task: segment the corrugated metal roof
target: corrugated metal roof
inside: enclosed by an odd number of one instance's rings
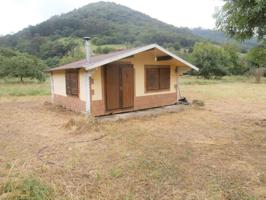
[[[198,70],[198,68],[170,52],[156,44],[153,44],[145,46],[120,51],[118,51],[106,54],[94,56],[91,57],[89,62],[85,59],[74,62],[68,64],[53,68],[47,71],[55,71],[59,70],[72,69],[83,68],[86,70],[90,70],[103,65],[122,59],[151,49],[156,48],[169,55],[175,59],[183,63],[189,67],[193,69]]]
[[[139,47],[137,48],[129,49],[117,51],[106,54],[99,55],[93,56],[90,57],[90,61],[88,63],[86,59],[84,59],[70,63],[60,66],[52,68],[49,70],[47,71],[51,71],[62,70],[69,69],[86,68],[84,67],[89,66],[99,62],[100,61],[108,60],[108,59],[121,55],[125,53],[131,52],[131,51],[139,48]]]

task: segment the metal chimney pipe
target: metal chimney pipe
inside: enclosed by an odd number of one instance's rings
[[[91,57],[90,52],[90,44],[89,40],[90,42],[90,37],[85,37],[83,38],[85,42],[85,47],[86,59],[88,63],[90,60],[90,55]]]

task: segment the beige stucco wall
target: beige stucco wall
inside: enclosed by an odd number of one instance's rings
[[[139,97],[140,96],[144,96],[157,94],[161,94],[172,93],[176,92],[176,79],[178,75],[175,71],[176,67],[180,65],[180,69],[184,69],[188,68],[181,63],[173,59],[166,61],[155,61],[155,56],[159,56],[161,52],[154,53],[154,51],[147,51],[134,55],[134,57],[121,60],[120,62],[129,62],[133,64],[135,73],[134,77],[135,79],[135,96]],[[170,86],[170,90],[157,92],[145,92],[145,65],[168,65],[171,67]],[[102,82],[103,84],[102,76],[101,67],[98,67],[92,74],[93,83],[91,87],[93,88],[94,94],[92,94],[92,100],[94,101],[103,99]],[[52,76],[54,85],[54,93],[61,95],[66,96],[65,73],[64,71],[55,71]],[[79,78],[79,98],[84,101],[86,101],[85,80],[85,70],[80,69]]]
[[[102,94],[102,80],[101,73],[101,69],[100,67],[98,68],[93,72],[92,77],[92,78],[94,82],[91,87],[94,91],[94,94],[92,96],[92,100],[101,100],[103,99]]]
[[[55,71],[52,73],[52,77],[54,86],[54,94],[62,95],[63,96],[67,96],[66,93],[66,88],[65,75],[65,71],[61,70],[63,71]],[[86,101],[85,83],[85,70],[81,69],[79,71],[79,98],[84,101]]]
[[[59,95],[66,96],[66,89],[65,76],[65,72],[63,71],[55,71],[52,73],[52,77],[54,86],[53,90],[54,88],[54,93]]]
[[[173,64],[171,60],[165,61],[155,61],[155,55],[151,52],[147,51],[149,52],[145,52],[138,54],[137,54],[132,58],[127,59],[127,61],[131,62],[133,64],[135,73],[135,96],[144,96],[158,94],[172,93],[176,91],[175,86],[177,73],[176,75],[175,68],[176,66]],[[165,91],[151,92],[145,92],[145,65],[168,65],[171,67],[170,82],[170,90]]]
[[[155,61],[155,56],[153,51],[149,51],[145,52],[134,55],[134,57],[121,60],[120,62],[124,62],[133,64],[135,73],[135,96],[144,96],[157,94],[161,94],[172,93],[176,92],[176,79],[178,75],[175,71],[176,67],[179,66],[185,66],[179,62],[172,59],[173,60],[163,61]],[[171,67],[170,86],[170,90],[166,91],[154,92],[145,92],[145,70],[144,66],[146,65],[168,65]],[[92,95],[92,100],[102,100],[103,98],[102,87],[102,76],[100,67],[93,73],[92,77],[94,81],[94,84],[92,85],[92,89],[94,89],[94,95]],[[159,51],[158,54],[160,53]]]

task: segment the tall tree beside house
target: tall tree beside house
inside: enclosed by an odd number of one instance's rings
[[[261,44],[256,47],[253,48],[247,53],[246,58],[250,63],[252,65],[255,67],[259,68],[260,67],[266,67],[266,40],[264,40]]]
[[[246,64],[245,63],[243,58],[238,55],[240,54],[239,51],[240,51],[237,46],[233,44],[228,43],[223,45],[222,46],[222,47],[227,55],[228,56],[230,65],[229,64],[228,71],[230,75],[242,75],[249,70]]]
[[[199,69],[198,75],[199,75],[207,79],[214,78],[219,78],[228,74],[228,69],[231,65],[232,64],[230,60],[230,58],[223,48],[213,45],[209,43],[196,43],[193,49],[193,53],[191,54],[191,58],[193,62],[200,70]]]
[[[225,2],[224,6],[217,12],[216,16],[217,20],[216,23],[217,27],[231,37],[241,40],[249,39],[254,36],[259,39],[263,39],[266,35],[266,0],[224,0]]]
[[[262,74],[266,74],[266,40],[264,40],[261,44],[256,47],[253,48],[247,53],[246,58],[248,60],[251,70],[255,76],[257,82],[259,83],[261,78],[264,75]]]
[[[45,76],[43,71],[45,68],[45,66],[42,61],[37,58],[30,55],[29,54],[21,53],[17,51],[9,49],[0,49],[0,78],[9,77],[7,78],[12,77],[19,78],[22,83],[24,78],[27,78],[36,79],[40,81],[44,81],[45,80]]]

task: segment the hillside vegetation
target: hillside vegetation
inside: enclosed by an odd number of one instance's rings
[[[147,15],[115,3],[105,2],[92,3],[80,8],[64,14],[52,17],[46,21],[35,26],[31,26],[15,34],[2,37],[0,39],[0,77],[21,77],[21,80],[25,77],[40,79],[40,70],[36,72],[32,64],[38,59],[38,63],[43,63],[49,67],[57,66],[84,58],[84,49],[82,36],[91,36],[92,49],[95,54],[103,54],[113,51],[151,43],[158,43],[174,53],[187,60],[200,68],[200,72],[197,74],[206,78],[217,78],[227,75],[242,75],[248,73],[253,68],[264,68],[265,46],[265,42],[261,41],[260,43],[256,44],[254,40],[250,40],[242,44],[232,39],[227,39],[223,33],[217,31],[211,30],[180,28],[162,22]],[[1,55],[1,53],[6,51],[18,55],[24,55],[19,57],[12,57],[13,61],[10,64],[10,57]],[[258,45],[257,49],[250,51],[246,57],[245,52],[255,45]],[[31,66],[31,70],[26,70],[21,63],[27,63]],[[22,72],[17,74],[18,69]]]
[[[81,51],[82,41],[82,37],[89,36],[93,38],[92,43],[98,46],[108,44],[130,44],[134,46],[151,43],[156,43],[177,49],[181,47],[192,47],[196,41],[200,41],[200,37],[193,35],[189,29],[185,28],[178,28],[160,21],[149,16],[118,4],[106,2],[99,2],[90,4],[62,15],[55,16],[42,23],[35,26],[31,26],[15,34],[5,36],[0,39],[0,46],[9,47],[34,55],[46,61],[49,66],[60,64],[60,60],[65,56],[71,56],[78,60]]]
[[[193,34],[206,39],[213,42],[218,44],[227,43],[233,43],[241,48],[244,53],[246,50],[256,46],[257,44],[257,42],[255,38],[241,42],[238,41],[230,38],[226,36],[223,32],[215,30],[198,28],[193,28],[191,30]]]

